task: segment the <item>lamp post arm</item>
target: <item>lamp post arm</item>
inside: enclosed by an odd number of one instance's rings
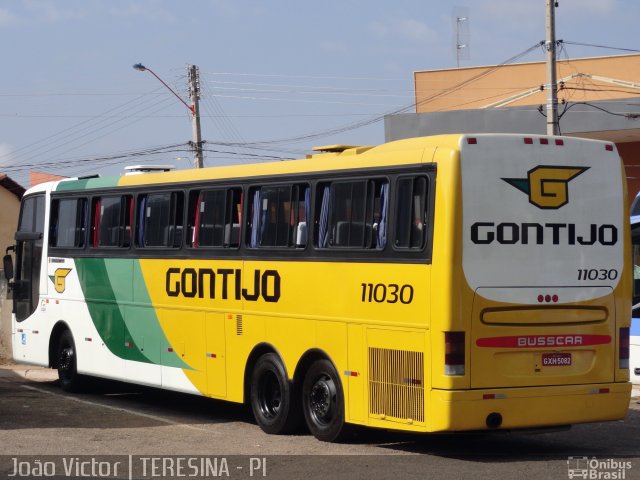
[[[157,75],[154,71],[147,67],[143,67],[148,71],[164,85],[175,97],[189,109],[193,116],[194,112],[194,108],[193,106],[186,103],[176,92]]]

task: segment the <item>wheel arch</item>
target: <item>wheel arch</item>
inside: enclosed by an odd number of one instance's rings
[[[339,380],[341,384],[343,383],[340,373],[335,363],[331,358],[324,350],[317,348],[313,348],[306,351],[299,360],[296,366],[293,379],[296,386],[301,392],[305,374],[314,362],[324,359],[330,362],[333,366],[338,375]],[[341,386],[344,392],[344,385]]]
[[[73,334],[68,324],[63,320],[59,320],[54,326],[51,333],[49,340],[48,354],[49,364],[49,368],[58,368],[56,351],[60,340],[60,338],[64,331],[69,331],[73,338]]]
[[[289,377],[285,362],[283,360],[281,355],[274,345],[266,342],[263,342],[256,345],[251,352],[248,357],[245,365],[243,385],[243,399],[244,403],[248,403],[250,399],[250,390],[251,376],[258,359],[264,354],[271,353],[277,355],[283,367],[288,379]]]

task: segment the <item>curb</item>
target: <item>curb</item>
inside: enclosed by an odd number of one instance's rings
[[[24,365],[7,364],[9,365],[0,365],[0,369],[6,370],[10,370],[17,375],[28,380],[39,382],[50,382],[58,379],[57,371],[53,369],[41,367],[36,367]]]

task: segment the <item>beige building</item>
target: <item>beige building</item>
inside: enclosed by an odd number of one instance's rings
[[[25,190],[23,187],[18,184],[5,174],[0,173],[0,248],[2,257],[5,253],[7,246],[14,244],[14,235],[17,228],[17,224],[20,207],[20,202]]]
[[[25,191],[25,189],[14,181],[4,174],[0,174],[0,256],[4,256],[7,246],[14,244],[14,234],[17,228],[17,224],[20,207],[20,201]],[[6,358],[10,357],[11,345],[11,301],[6,299],[7,291],[7,287],[1,264],[0,266],[0,358]]]
[[[389,116],[385,118],[385,135],[387,141],[415,136],[445,133],[513,133],[546,134],[546,120],[543,115],[547,103],[546,66],[544,62],[414,72],[416,113]],[[557,62],[558,94],[560,118],[559,124],[562,135],[601,139],[615,142],[625,164],[627,174],[630,202],[640,189],[640,74],[640,55],[628,55],[566,60]]]

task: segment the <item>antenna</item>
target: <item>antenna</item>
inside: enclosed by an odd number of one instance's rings
[[[469,9],[468,7],[455,6],[453,10],[453,26],[455,34],[454,41],[454,47],[458,69],[460,66],[460,60],[468,60],[470,57],[470,33],[469,26],[470,22]]]

